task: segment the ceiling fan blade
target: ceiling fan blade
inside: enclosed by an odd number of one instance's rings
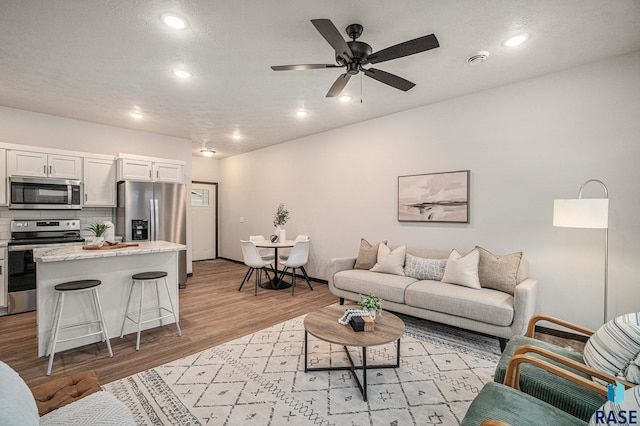
[[[335,97],[339,95],[342,91],[350,79],[351,78],[351,74],[344,73],[338,77],[327,93],[325,97]]]
[[[378,81],[391,86],[400,90],[407,91],[414,87],[415,84],[396,75],[374,68],[364,70],[365,75]]]
[[[421,37],[401,43],[373,53],[367,57],[367,62],[373,64],[382,62],[407,56],[422,52],[439,47],[439,43],[434,33],[426,36]]]
[[[330,64],[300,64],[296,65],[287,65],[271,66],[271,69],[275,71],[298,70],[320,69],[327,68],[334,68],[341,67],[340,65]]]
[[[311,22],[325,39],[333,48],[335,50],[336,54],[343,58],[348,62],[353,58],[353,53],[340,33],[330,19],[313,19]]]

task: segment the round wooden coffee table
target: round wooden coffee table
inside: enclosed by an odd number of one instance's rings
[[[304,342],[304,356],[305,372],[314,371],[350,370],[362,394],[364,401],[367,401],[367,372],[366,351],[367,347],[381,345],[397,341],[396,363],[388,365],[373,365],[368,368],[398,368],[400,363],[400,339],[405,331],[405,325],[403,321],[392,313],[385,311],[375,319],[374,331],[368,332],[355,332],[350,325],[339,325],[338,320],[347,308],[357,309],[357,306],[332,305],[310,313],[305,317],[304,324],[305,331]],[[342,367],[329,367],[309,368],[307,363],[308,347],[308,334],[327,342],[334,344],[342,345],[347,355],[350,365]],[[362,347],[362,366],[355,365],[347,347]],[[363,379],[361,384],[355,370],[362,370]]]

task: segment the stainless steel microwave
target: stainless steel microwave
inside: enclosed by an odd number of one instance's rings
[[[82,205],[81,201],[82,185],[80,180],[74,180],[51,178],[15,177],[9,177],[10,191],[9,209],[42,209],[46,210],[61,209],[81,209]]]

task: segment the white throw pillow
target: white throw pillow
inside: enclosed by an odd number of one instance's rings
[[[614,424],[627,425],[637,424],[638,420],[637,417],[640,410],[640,386],[636,386],[626,390],[624,393],[624,400],[619,404],[608,401],[598,410],[593,414],[589,422],[589,426]],[[622,423],[622,415],[623,410],[626,417],[627,422]],[[630,421],[630,414],[634,411],[634,420]],[[615,418],[618,423],[609,420],[613,420]]]
[[[447,261],[442,282],[464,286],[476,289],[481,289],[478,272],[479,258],[479,252],[476,248],[464,256],[462,256],[457,250],[453,249]]]
[[[601,326],[588,340],[584,349],[584,360],[588,366],[634,383],[640,384],[634,366],[640,350],[640,313],[630,313],[618,317]],[[594,381],[604,384],[604,382],[594,378]]]
[[[369,271],[400,275],[404,276],[404,266],[406,251],[406,246],[400,246],[392,251],[385,243],[379,243],[377,262]]]
[[[0,425],[7,426],[18,426],[39,425],[39,420],[38,411],[34,397],[24,380],[8,365],[0,360]]]

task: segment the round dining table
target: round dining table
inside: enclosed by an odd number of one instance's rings
[[[261,288],[277,290],[290,288],[292,284],[283,280],[280,284],[279,278],[278,264],[279,262],[278,249],[283,248],[292,248],[296,242],[295,240],[289,240],[273,242],[267,239],[262,241],[254,241],[257,248],[273,248],[275,257],[274,262],[274,269],[276,276],[270,280],[261,284]]]

